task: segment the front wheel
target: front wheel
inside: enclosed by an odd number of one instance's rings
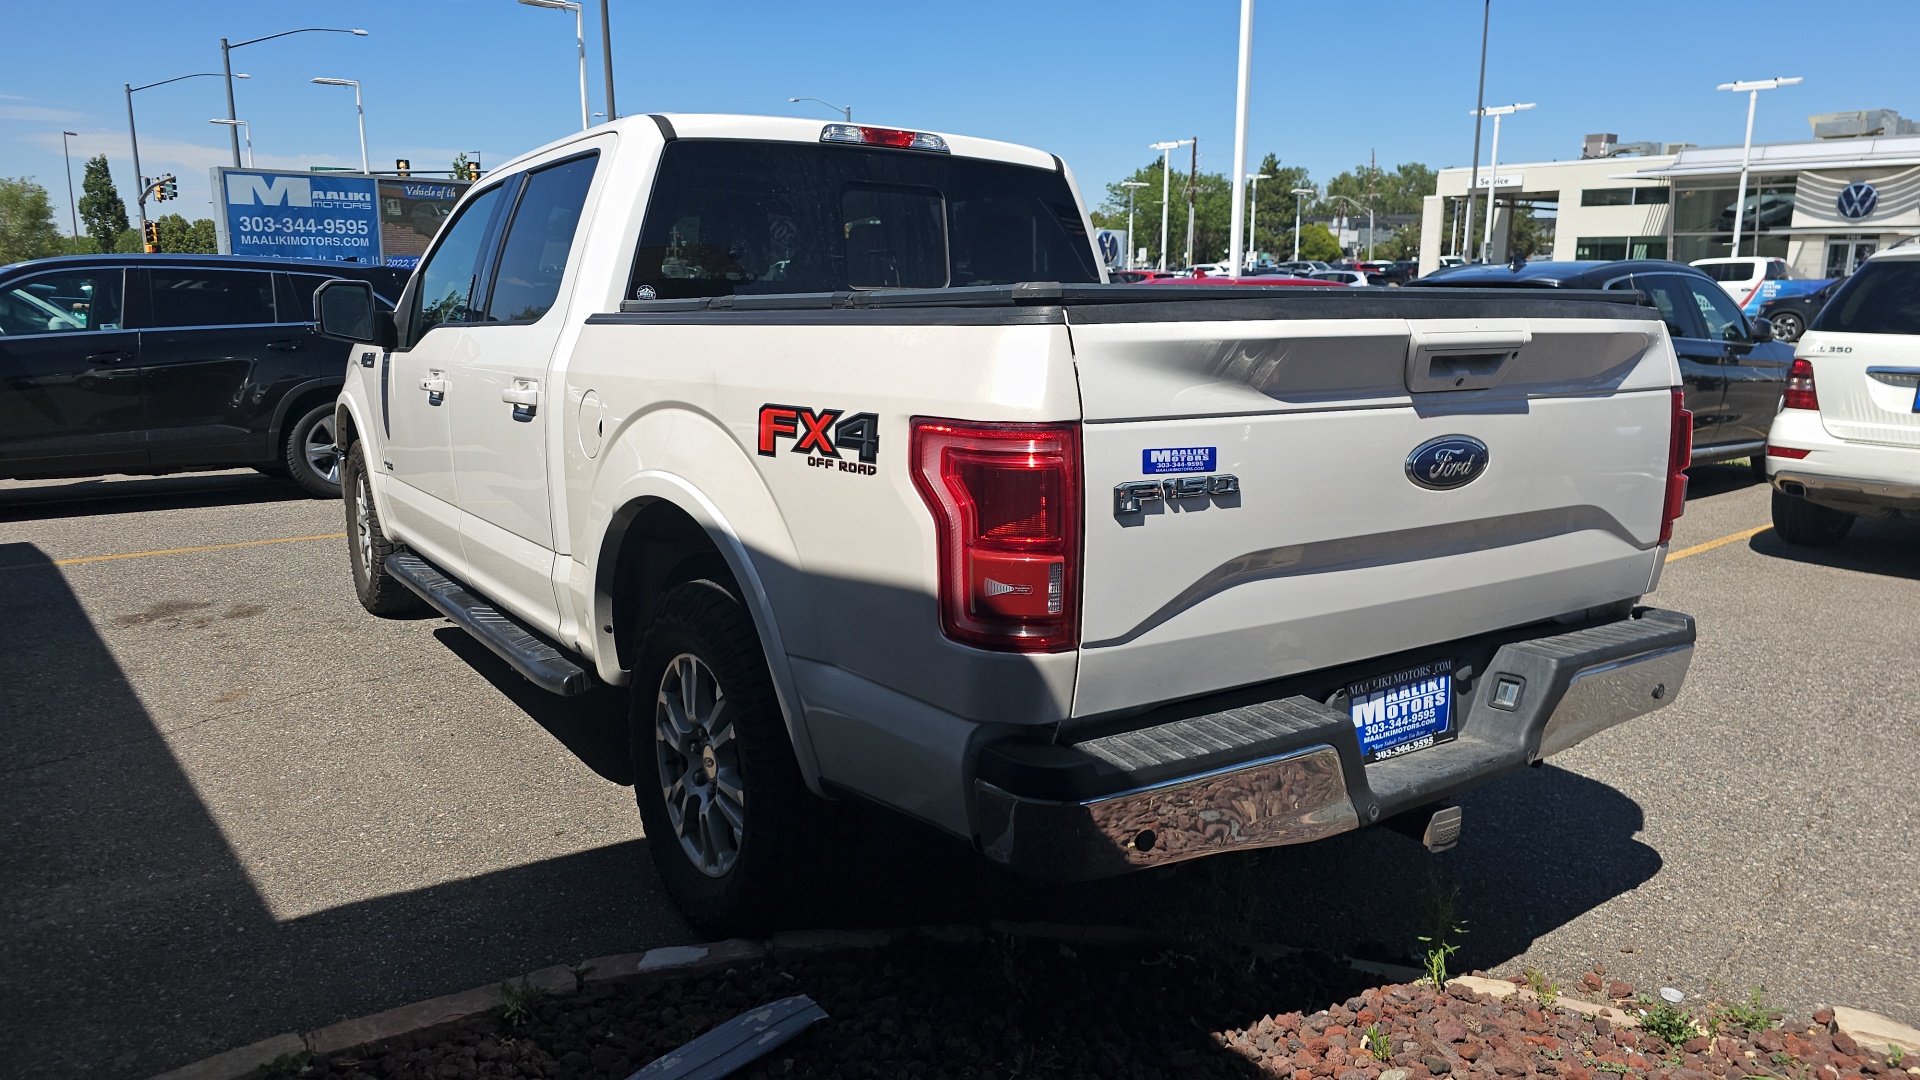
[[[705,934],[722,935],[766,930],[794,916],[809,861],[817,858],[828,806],[807,790],[796,761],[758,638],[748,613],[720,583],[704,580],[675,585],[658,599],[634,671],[629,729],[637,805],[654,862],[670,895],[690,922]]]
[[[362,443],[356,441],[345,456],[342,476],[347,494],[344,500],[350,562],[356,595],[365,610],[372,614],[387,617],[409,614],[425,608],[425,602],[386,570],[385,559],[402,548],[387,537],[381,525],[368,478]]]
[[[1789,495],[1775,490],[1772,495],[1771,515],[1775,530],[1783,541],[1794,545],[1820,547],[1836,545],[1845,537],[1854,523],[1855,515],[1809,502],[1803,497]]]
[[[340,477],[342,458],[338,446],[334,403],[327,402],[308,411],[297,420],[289,430],[283,457],[285,467],[292,480],[305,491],[319,498],[337,498],[341,493]]]
[[[1773,336],[1776,340],[1789,343],[1796,342],[1804,334],[1805,326],[1802,316],[1792,312],[1783,312],[1771,319]]]

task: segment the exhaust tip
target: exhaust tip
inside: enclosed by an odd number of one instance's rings
[[[1805,487],[1801,482],[1790,480],[1781,480],[1778,486],[1782,492],[1791,496],[1805,496]]]

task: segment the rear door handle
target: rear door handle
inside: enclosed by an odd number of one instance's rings
[[[514,378],[512,386],[503,389],[501,395],[502,401],[514,406],[512,414],[514,420],[521,422],[529,422],[535,417],[540,401],[539,383],[535,380]]]
[[[294,352],[301,351],[304,347],[304,343],[297,338],[269,343],[267,347],[272,350],[286,352]]]

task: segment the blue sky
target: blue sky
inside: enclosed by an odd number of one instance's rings
[[[1203,169],[1226,170],[1231,159],[1238,4],[1232,0],[919,3],[671,3],[612,0],[617,92],[620,111],[725,111],[832,117],[824,108],[785,100],[807,94],[853,106],[855,119],[1008,139],[1060,153],[1097,203],[1102,185],[1153,158],[1152,141],[1200,135]],[[124,194],[132,190],[123,87],[220,67],[219,36],[237,40],[306,25],[365,27],[371,35],[303,34],[235,51],[239,115],[252,123],[256,161],[264,168],[359,164],[351,89],[310,85],[314,75],[363,81],[371,158],[378,169],[406,156],[419,168],[442,168],[462,149],[491,164],[578,127],[578,88],[571,16],[500,0],[336,0],[324,5],[216,0],[169,4],[97,0],[87,5],[17,4],[10,13],[7,63],[0,70],[0,176],[34,175],[52,191],[63,228],[68,220],[60,130],[74,130],[74,161],[107,152]],[[1503,128],[1503,161],[1577,157],[1582,133],[1611,130],[1625,140],[1738,143],[1745,98],[1712,90],[1720,81],[1800,74],[1806,83],[1762,95],[1756,142],[1808,139],[1808,113],[1886,107],[1920,118],[1920,97],[1898,43],[1920,39],[1920,4],[1893,0],[1837,6],[1767,0],[1611,0],[1603,5],[1493,0],[1487,103],[1538,102]],[[1377,153],[1382,166],[1414,159],[1435,166],[1465,164],[1471,154],[1480,6],[1476,0],[1379,0],[1363,5],[1262,0],[1256,13],[1250,165],[1269,149],[1322,180]],[[145,171],[178,173],[183,198],[165,209],[208,216],[207,167],[227,161],[221,81],[205,77],[135,94]],[[589,0],[588,41],[593,110],[603,109],[597,12]]]

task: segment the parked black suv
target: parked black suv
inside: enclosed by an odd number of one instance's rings
[[[342,385],[350,346],[313,333],[312,295],[318,284],[334,276],[366,280],[390,304],[405,283],[404,271],[369,266],[205,255],[97,255],[43,259],[0,267],[0,478],[20,479],[248,466],[287,476],[318,497],[339,495],[332,407]]]
[[[1442,269],[1407,287],[1617,289],[1641,291],[1663,317],[1679,360],[1687,407],[1694,415],[1692,464],[1747,458],[1753,460],[1755,471],[1764,476],[1764,442],[1779,405],[1793,348],[1776,340],[1767,318],[1747,319],[1720,285],[1701,271],[1683,264],[1658,260],[1535,262],[1516,266],[1478,264]]]

